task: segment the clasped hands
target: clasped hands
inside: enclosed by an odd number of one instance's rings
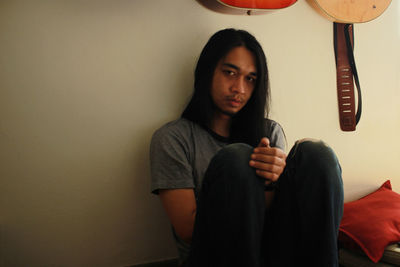
[[[283,171],[286,165],[286,155],[280,148],[270,147],[270,143],[268,138],[264,137],[253,151],[251,155],[251,159],[249,162],[250,166],[256,169],[256,174],[262,178],[266,179],[266,185],[272,182],[276,182],[279,178]]]

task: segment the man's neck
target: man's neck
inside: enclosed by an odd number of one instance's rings
[[[212,131],[221,136],[225,137],[229,137],[230,133],[231,120],[232,120],[231,116],[224,114],[219,113],[215,113],[211,121],[209,126]]]

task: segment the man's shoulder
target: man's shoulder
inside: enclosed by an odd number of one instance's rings
[[[172,143],[176,144],[177,143],[183,145],[183,144],[187,145],[192,144],[193,140],[205,134],[205,130],[197,124],[187,119],[183,118],[180,118],[173,121],[168,122],[155,131],[152,138],[152,143]]]
[[[172,121],[170,121],[166,123],[161,127],[159,128],[162,129],[183,129],[193,127],[194,124],[195,123],[185,118],[181,118],[183,117],[176,119]]]
[[[178,119],[165,123],[165,124],[155,131],[154,136],[161,136],[180,135],[184,135],[188,133],[193,130],[196,126],[194,123],[184,118],[178,118]]]
[[[271,127],[276,125],[277,123],[277,122],[271,119],[267,118],[265,118],[265,121],[266,125],[270,126]]]

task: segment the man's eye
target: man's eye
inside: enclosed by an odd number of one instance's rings
[[[256,78],[254,77],[249,76],[248,78],[247,76],[247,80],[250,82],[255,82],[256,80]]]
[[[234,76],[235,74],[235,72],[230,70],[224,70],[224,74],[225,73],[230,76]]]

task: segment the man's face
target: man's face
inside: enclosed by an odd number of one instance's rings
[[[215,115],[225,115],[232,116],[242,109],[250,98],[255,87],[257,75],[256,62],[254,55],[246,47],[241,46],[232,49],[228,54],[219,61],[215,69],[211,86],[211,96],[216,108]]]

